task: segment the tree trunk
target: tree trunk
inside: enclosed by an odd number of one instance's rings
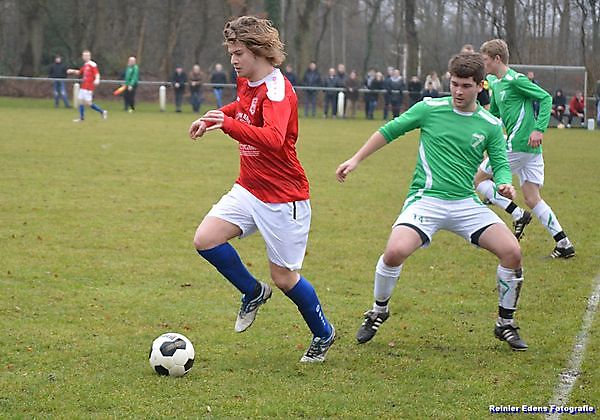
[[[320,49],[321,43],[328,28],[331,30],[334,30],[331,28],[329,28],[329,16],[331,12],[332,8],[332,0],[328,0],[325,4],[325,11],[322,17],[321,25],[321,29],[317,41],[315,45],[315,59],[319,60],[320,54]],[[335,63],[330,63],[331,66]]]
[[[406,0],[405,5],[405,24],[407,48],[407,53],[408,57],[407,62],[407,70],[406,79],[414,75],[418,75],[419,62],[419,43],[415,20],[415,0]]]
[[[369,13],[369,9],[371,10],[371,14],[368,18],[367,26],[366,47],[365,56],[363,64],[363,74],[366,74],[368,69],[372,53],[373,47],[373,29],[379,15],[381,7],[383,0],[374,0],[365,2],[368,6],[366,10],[367,15]]]
[[[519,43],[517,40],[517,36],[516,7],[515,0],[505,0],[504,4],[505,8],[506,17],[505,28],[505,38],[509,47],[511,62],[521,62],[520,47]]]
[[[310,50],[311,42],[310,42],[313,29],[313,16],[318,4],[318,0],[306,0],[304,4],[304,9],[300,12],[300,2],[297,3],[297,29],[294,38],[294,46],[295,54],[298,60],[297,65],[299,70],[306,68],[311,60],[316,60],[316,57],[312,56],[312,50]]]

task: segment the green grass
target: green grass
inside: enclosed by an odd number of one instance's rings
[[[546,185],[542,192],[577,247],[578,257],[568,261],[546,260],[554,241],[536,221],[529,226],[523,241],[525,279],[518,316],[531,350],[515,354],[491,335],[496,309],[495,258],[448,233],[437,234],[430,248],[418,252],[407,262],[392,302],[392,316],[373,342],[359,347],[353,338],[363,311],[371,305],[373,269],[404,199],[416,158],[417,136],[413,133],[370,158],[342,185],[335,182],[334,171],[379,126],[379,121],[300,120],[299,154],[311,182],[313,222],[303,273],[315,286],[327,315],[335,324],[340,338],[323,365],[304,366],[297,362],[310,340],[309,333],[293,304],[278,291],[260,313],[255,325],[244,335],[232,332],[240,296],[193,250],[192,237],[198,222],[237,177],[238,159],[235,142],[216,132],[193,144],[185,135],[193,114],[157,113],[156,106],[142,104],[135,114],[122,113],[119,102],[108,102],[109,121],[102,121],[90,110],[85,124],[73,124],[74,110],[52,109],[50,101],[1,98],[0,103],[0,334],[0,417],[16,417],[217,417],[480,418],[488,415],[488,404],[546,405],[572,349],[599,264],[597,199],[600,189],[596,176],[600,152],[598,132],[550,129],[545,137]],[[148,367],[147,354],[152,339],[166,331],[182,332],[192,340],[197,350],[196,364],[188,376],[179,379],[159,377]],[[596,318],[583,371],[575,387],[571,403],[600,405],[600,328]],[[266,255],[260,235],[233,243],[256,277],[268,279]]]

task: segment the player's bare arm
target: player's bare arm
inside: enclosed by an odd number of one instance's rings
[[[336,171],[336,177],[339,182],[344,182],[348,174],[354,170],[355,170],[359,163],[388,143],[380,132],[376,131],[356,153],[353,157],[339,165]]]
[[[530,134],[529,140],[528,142],[531,147],[535,148],[539,147],[542,143],[543,137],[543,133],[539,131],[535,130]]]
[[[512,200],[516,199],[516,192],[515,187],[509,184],[501,184],[499,185],[498,186],[498,192],[503,196]]]
[[[67,74],[72,75],[79,75],[80,73],[80,71],[76,69],[67,69]]]
[[[211,131],[216,129],[220,129],[223,125],[225,114],[220,110],[211,110],[199,119],[204,122],[207,126],[206,131]]]

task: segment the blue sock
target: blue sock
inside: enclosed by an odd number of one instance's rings
[[[84,105],[80,104],[79,107],[80,119],[83,120],[84,118]]]
[[[315,337],[329,338],[332,331],[330,324],[324,315],[316,292],[310,282],[301,276],[297,284],[290,290],[286,294],[297,306],[305,321]]]
[[[99,107],[99,106],[94,103],[92,103],[90,107],[94,110],[100,113],[103,113],[103,109]]]
[[[197,250],[198,254],[209,262],[228,280],[241,292],[246,295],[253,297],[257,295],[256,291],[260,291],[260,285],[256,279],[250,274],[241,260],[236,250],[227,242],[207,250]]]

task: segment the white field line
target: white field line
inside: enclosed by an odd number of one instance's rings
[[[586,310],[584,315],[581,329],[577,337],[570,357],[566,369],[560,374],[559,379],[553,398],[550,400],[549,405],[563,406],[567,404],[571,392],[579,374],[584,357],[589,334],[595,315],[598,310],[600,299],[600,274],[598,274],[594,280],[593,290],[588,300]],[[559,419],[563,413],[553,413],[549,415],[546,415],[546,419]]]

